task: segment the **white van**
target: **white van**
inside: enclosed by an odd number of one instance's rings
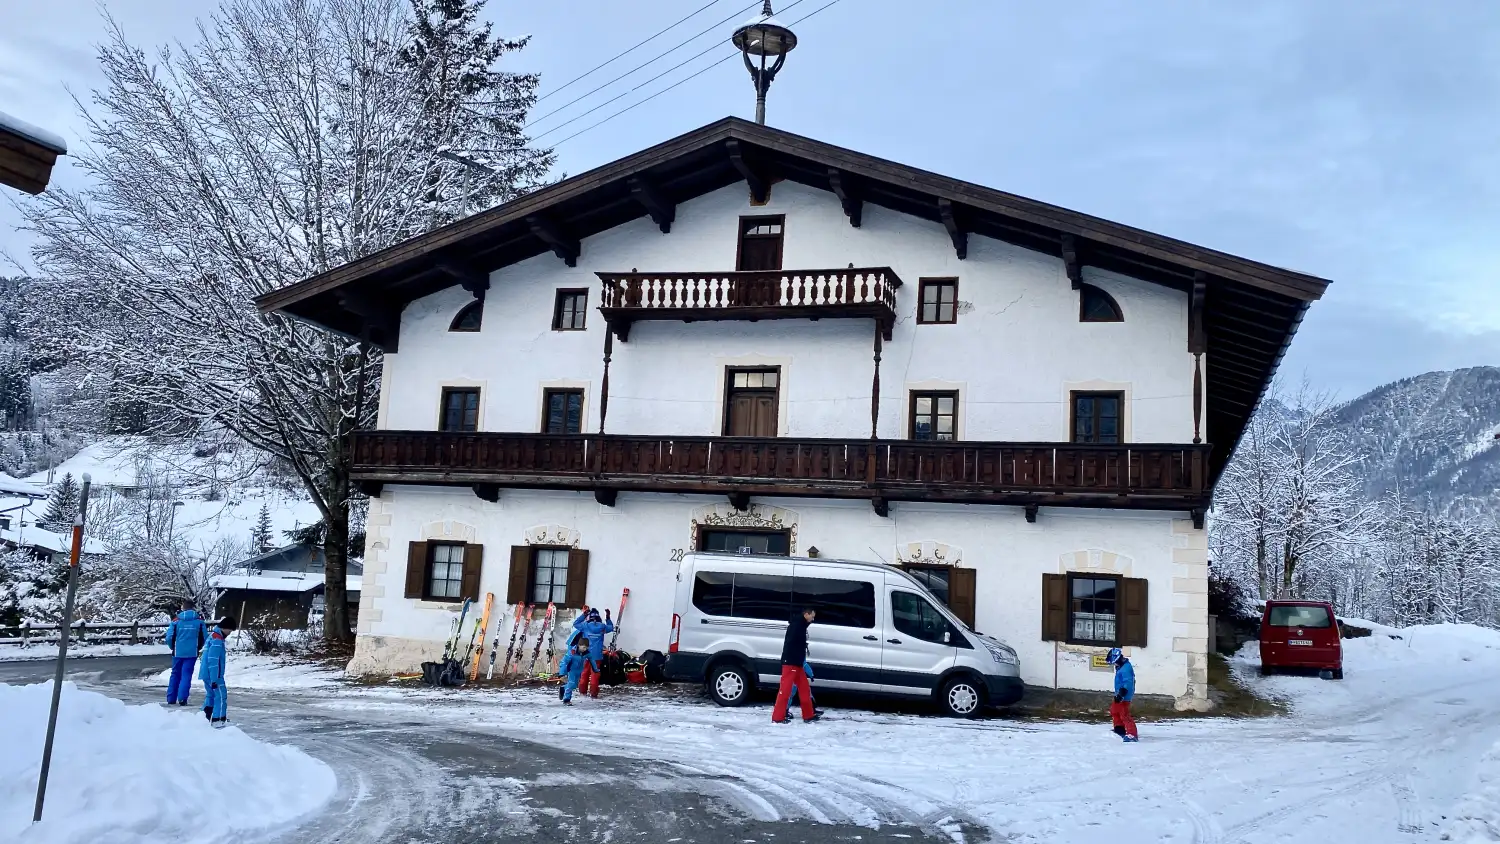
[[[1024,692],[1015,651],[996,639],[972,632],[915,579],[892,566],[862,562],[745,554],[695,553],[685,556],[678,573],[666,675],[671,680],[704,682],[716,702],[727,707],[745,704],[758,684],[775,689],[781,676],[780,658],[785,630],[792,614],[810,606],[818,612],[809,632],[808,658],[815,673],[814,689],[916,698],[930,697],[951,716],[972,716],[986,705],[1005,705],[1019,700]]]

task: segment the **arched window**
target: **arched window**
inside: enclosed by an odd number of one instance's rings
[[[483,301],[475,301],[461,309],[452,321],[449,330],[455,332],[476,332],[480,331],[482,319]]]
[[[1080,322],[1123,322],[1123,314],[1118,304],[1108,293],[1092,285],[1082,284],[1079,291],[1080,301]]]

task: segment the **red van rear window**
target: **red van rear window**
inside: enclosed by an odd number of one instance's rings
[[[1268,622],[1270,626],[1282,627],[1327,628],[1331,626],[1330,614],[1326,608],[1318,606],[1281,605],[1271,607]]]

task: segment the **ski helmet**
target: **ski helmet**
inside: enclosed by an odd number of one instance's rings
[[[1111,648],[1106,658],[1107,664],[1117,664],[1124,659],[1121,649],[1117,647],[1115,648]]]

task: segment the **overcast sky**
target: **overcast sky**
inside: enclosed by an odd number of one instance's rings
[[[1248,3],[986,0],[841,0],[795,28],[802,40],[772,89],[768,123],[800,134],[1333,280],[1328,295],[1313,307],[1281,372],[1308,376],[1348,398],[1386,381],[1436,369],[1500,363],[1500,1],[1452,0],[1431,4],[1397,0],[1258,0]],[[682,50],[534,127],[542,143],[559,143],[560,170],[575,174],[729,114],[753,116],[753,89],[738,60],[730,61],[576,138],[569,135],[712,62],[732,48],[724,47],[548,135],[548,129],[712,45],[706,35]],[[68,92],[84,97],[101,81],[92,53],[103,29],[95,0],[0,1],[0,109],[78,142],[80,123]],[[491,0],[487,13],[502,34],[534,37],[508,67],[541,72],[545,94],[703,5],[708,0]],[[194,19],[209,7],[207,0],[107,0],[105,4],[139,46],[194,37]],[[722,0],[680,27],[541,104],[538,117],[727,18],[740,21],[749,0]],[[0,202],[0,249],[24,259],[28,243],[13,209]],[[792,23],[829,0],[780,0],[777,17]],[[63,166],[57,182],[75,186],[78,178]],[[733,23],[714,29],[726,39]]]

